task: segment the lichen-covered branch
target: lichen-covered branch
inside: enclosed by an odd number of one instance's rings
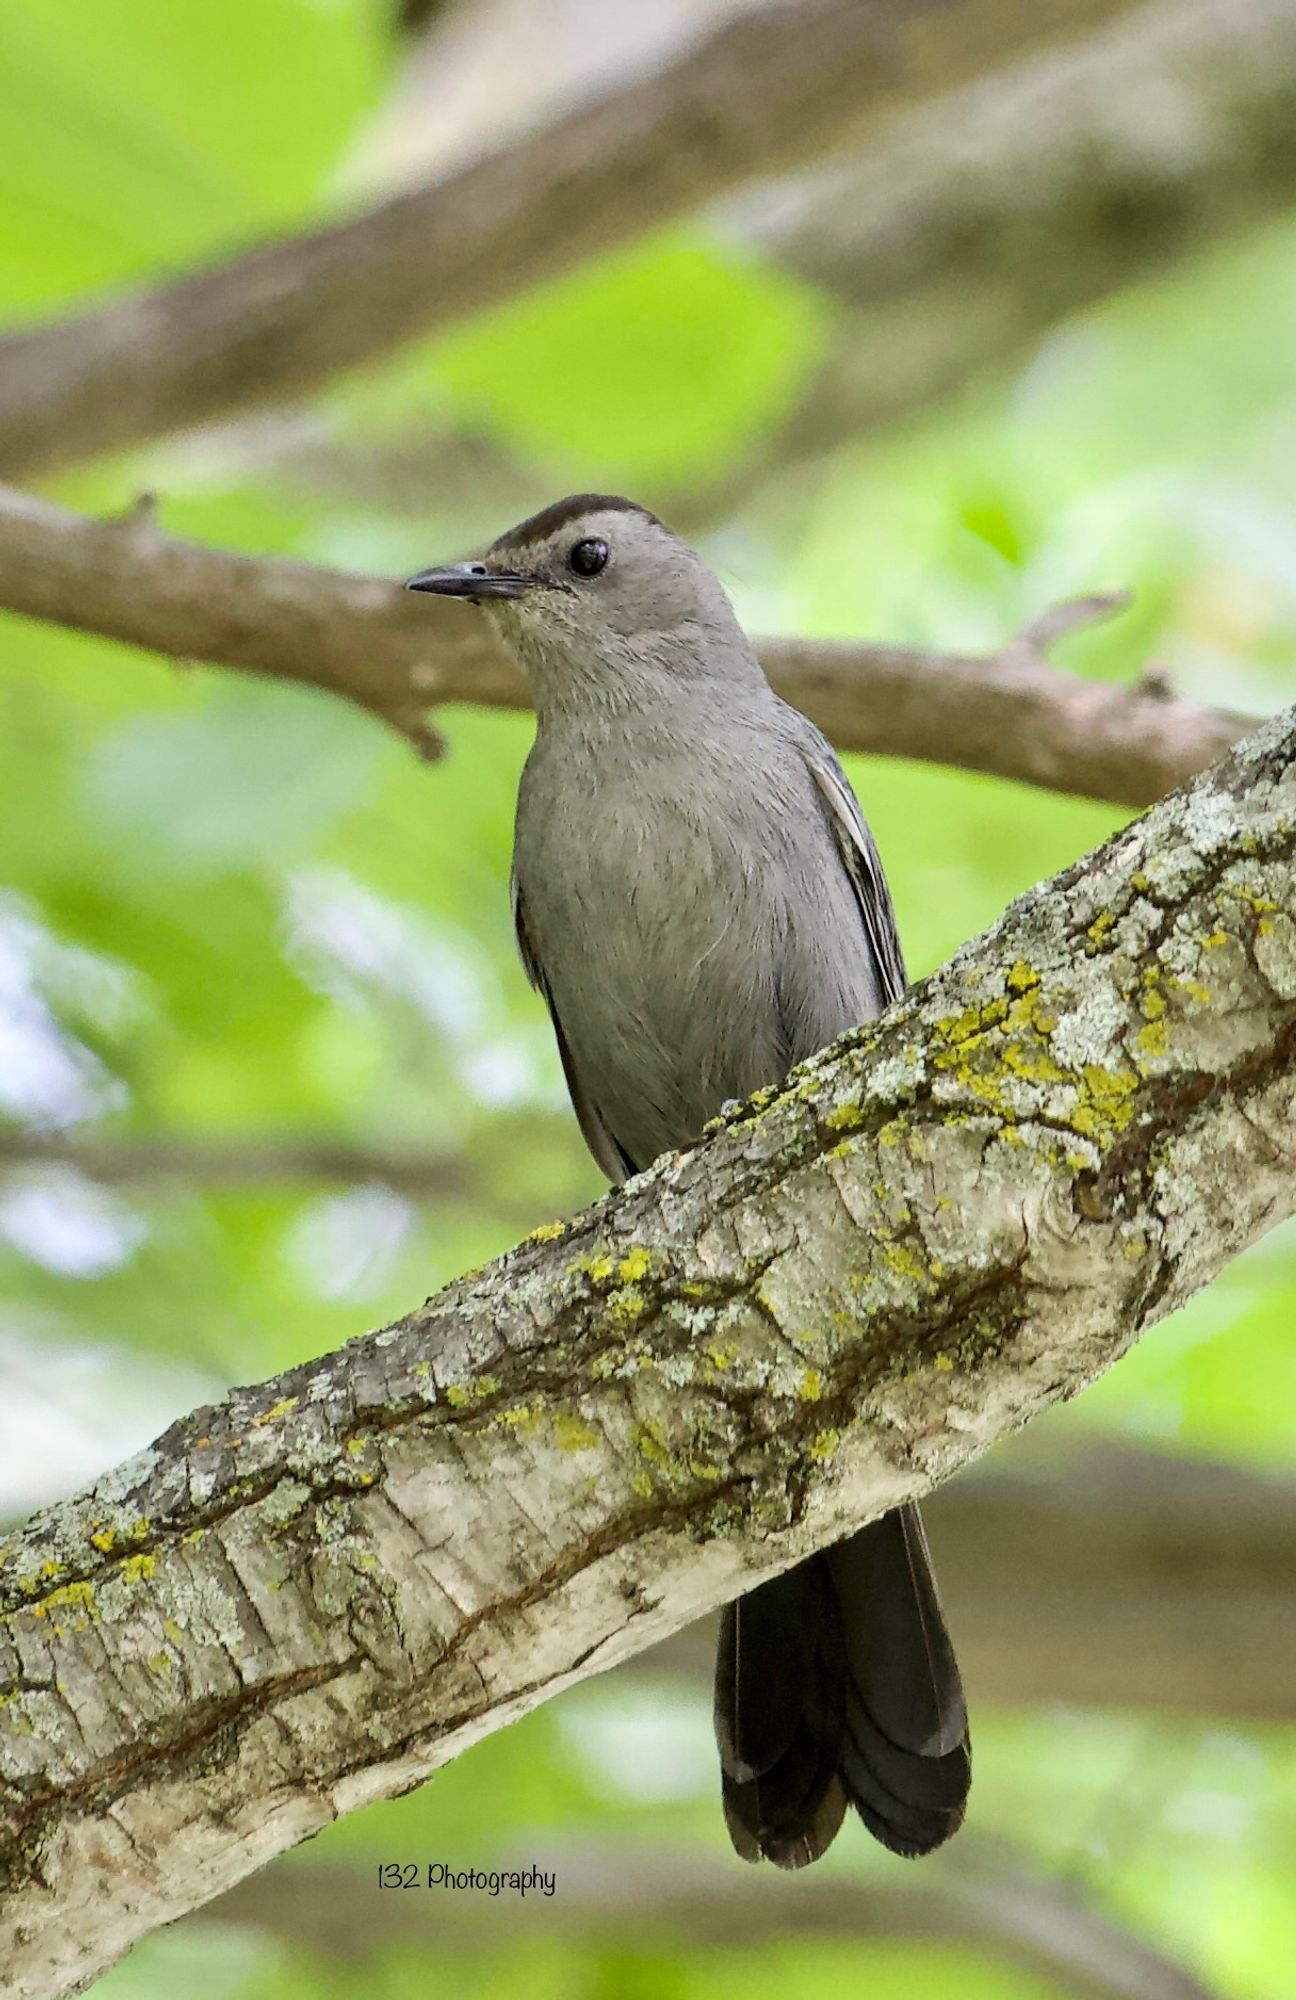
[[[558,124],[372,209],[62,321],[23,329],[0,341],[0,465],[7,476],[30,474],[305,388],[421,333],[448,324],[696,207],[759,172],[776,173],[845,143],[853,133],[1024,48],[1044,45],[1127,11],[1132,0],[913,0],[775,0],[726,22],[656,73],[633,80]]]
[[[1288,713],[1092,856],[1027,897],[879,1022],[861,1029],[572,1222],[547,1228],[391,1327],[190,1417],[96,1488],[38,1517],[0,1549],[0,1954],[13,1994],[47,1998],[82,1985],[141,1934],[216,1893],[341,1813],[406,1786],[540,1701],[674,1630],[726,1596],[939,1481],[1038,1410],[1080,1388],[1296,1203],[1291,1134],[1296,1077],[1296,712]]]
[[[527,701],[521,679],[480,620],[458,606],[406,594],[388,580],[333,572],[296,562],[238,555],[166,536],[146,506],[116,519],[90,520],[32,496],[0,487],[0,607],[159,651],[326,689],[385,719],[431,755],[438,743],[427,712],[450,701],[514,707]],[[1096,598],[1055,607],[992,658],[934,654],[910,648],[784,639],[760,641],[761,658],[778,690],[804,711],[841,747],[957,765],[1056,789],[1141,807],[1205,767],[1250,726],[1242,716],[1178,700],[1155,675],[1126,687],[1054,671],[1047,650],[1065,632],[1114,608],[1121,600]]]

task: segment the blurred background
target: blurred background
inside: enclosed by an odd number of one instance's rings
[[[986,651],[1066,594],[1127,587],[1133,608],[1061,648],[1066,670],[1125,679],[1160,661],[1182,694],[1263,714],[1292,699],[1296,669],[1296,13],[1291,0],[1161,0],[910,108],[847,157],[741,193],[311,395],[61,474],[42,489],[85,512],[117,513],[148,488],[174,534],[396,577],[464,550],[569,489],[628,491],[700,542],[752,628]],[[358,1813],[214,1907],[149,1940],[95,1989],[114,2000],[407,1996],[872,1995],[874,2000],[1039,2000],[1051,1995],[1282,2000],[1296,1964],[1296,1673],[1293,1663],[1296,1234],[1276,1232],[1073,1406],[1054,1411],[931,1504],[931,1533],[973,1704],[978,1769],[968,1830],[931,1863],[903,1864],[851,1831],[807,1880],[744,1871],[727,1852],[710,1731],[707,1638],[697,1633],[568,1694],[478,1747],[414,1795]],[[448,756],[428,766],[380,723],[321,694],[171,664],[53,628],[0,616],[0,1527],[87,1481],[198,1402],[342,1343],[598,1191],[570,1116],[546,1018],[515,963],[506,890],[512,802],[531,727],[524,714],[443,711]],[[743,1],[497,0],[5,0],[0,63],[0,309],[14,327],[437,174],[680,52]],[[1121,821],[1118,810],[938,768],[854,758],[849,769],[885,856],[913,974],[928,971],[1035,879],[1074,859]],[[550,1868],[553,1898],[379,1892],[378,1862]]]

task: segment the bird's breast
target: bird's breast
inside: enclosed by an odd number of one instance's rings
[[[638,1163],[692,1140],[721,1104],[778,1078],[787,1067],[777,1003],[778,910],[770,891],[771,872],[741,813],[714,795],[660,781],[654,785],[599,783],[523,794],[519,815],[517,869],[528,932],[581,1081],[624,1147]]]

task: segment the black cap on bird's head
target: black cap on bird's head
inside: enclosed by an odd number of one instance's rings
[[[721,584],[695,552],[647,509],[618,495],[578,494],[549,505],[500,536],[481,557],[425,570],[408,580],[411,590],[462,599],[483,607],[530,681],[540,706],[628,696],[665,676],[697,682],[701,674],[713,682],[736,676],[749,683],[760,671]]]

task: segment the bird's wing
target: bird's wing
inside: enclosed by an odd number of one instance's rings
[[[845,774],[826,741],[802,742],[802,752],[823,800],[833,837],[854,891],[866,935],[887,1002],[897,999],[905,990],[907,979],[893,906],[879,854]]]
[[[511,891],[516,938],[523,967],[532,986],[542,994],[549,1011],[572,1104],[582,1135],[595,1161],[613,1183],[620,1183],[636,1171],[635,1164],[622,1149],[579,1082],[567,1040],[544,971],[529,934],[520,886],[515,870],[512,878]]]

